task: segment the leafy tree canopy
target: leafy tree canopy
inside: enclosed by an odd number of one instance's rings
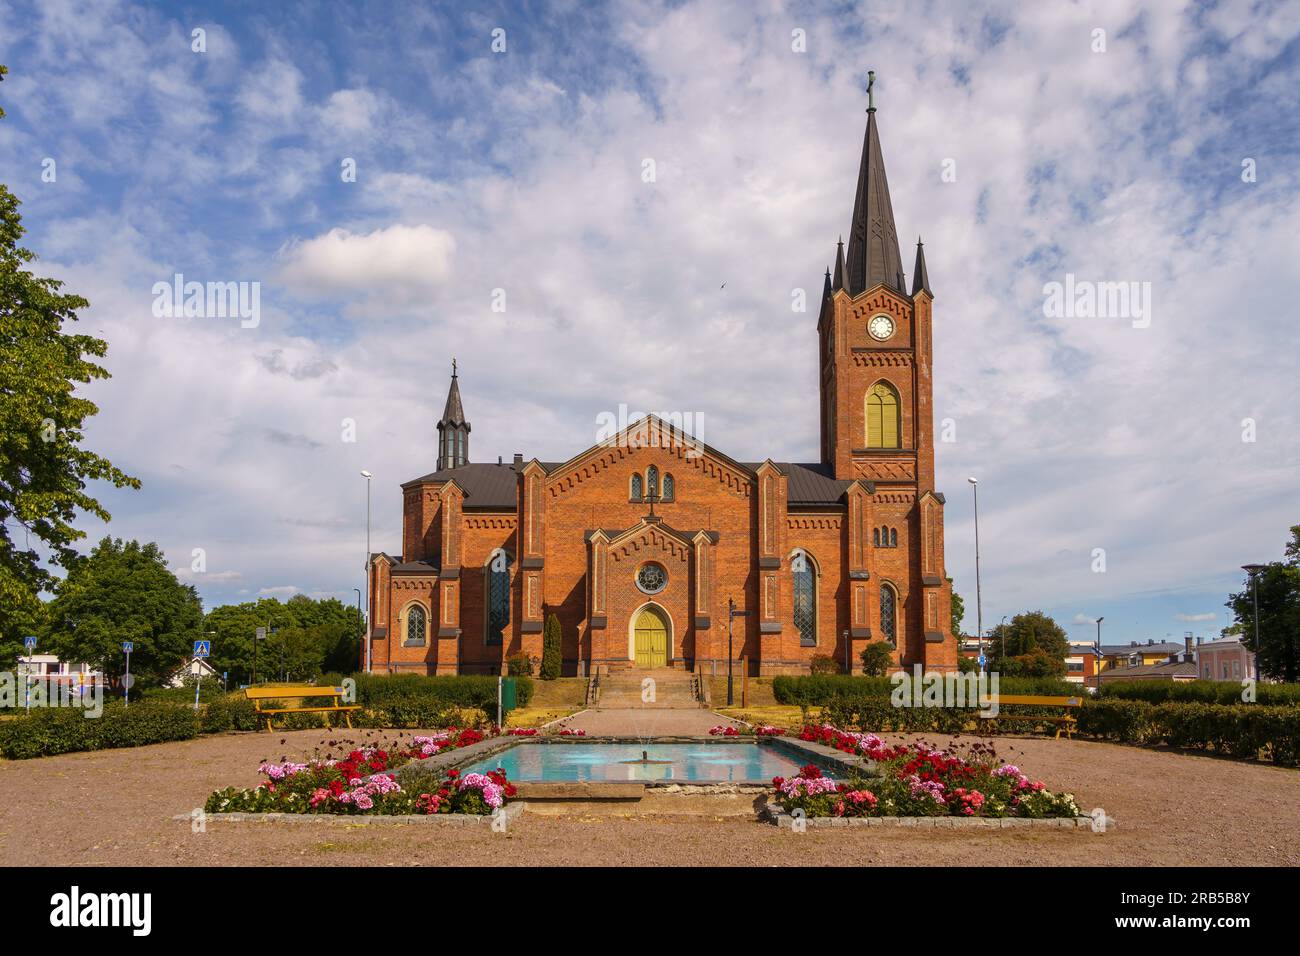
[[[24,233],[16,197],[0,183],[0,663],[11,661],[21,649],[21,637],[45,625],[40,593],[54,589],[56,577],[36,549],[43,548],[50,564],[68,568],[78,558],[72,544],[85,535],[71,524],[79,510],[109,521],[110,515],[86,489],[91,481],[107,481],[118,487],[139,487],[139,481],[119,470],[106,459],[82,447],[84,422],[99,411],[95,404],[76,394],[77,385],[109,377],[108,372],[92,359],[104,357],[108,345],[102,340],[65,331],[89,303],[80,296],[63,293],[61,281],[36,276],[27,267],[37,256],[18,244]],[[8,71],[0,65],[0,80]]]
[[[67,662],[87,662],[115,678],[123,669],[122,642],[133,641],[132,673],[141,687],[160,683],[173,669],[191,657],[193,641],[201,636],[202,612],[200,599],[192,586],[180,583],[167,565],[165,557],[156,544],[105,538],[87,556],[76,559],[48,605],[42,645]]]
[[[1256,635],[1255,590],[1247,576],[1241,591],[1230,595],[1225,605],[1234,613],[1235,623],[1230,629],[1241,636],[1244,646],[1258,654],[1259,666],[1263,677],[1290,682],[1300,681],[1300,525],[1290,527],[1291,538],[1286,545],[1283,560],[1266,564],[1258,574],[1258,641]]]
[[[1019,613],[1008,622],[994,627],[989,633],[985,646],[990,662],[989,667],[1007,676],[1055,676],[1066,672],[1065,658],[1069,650],[1068,636],[1062,627],[1041,610]]]

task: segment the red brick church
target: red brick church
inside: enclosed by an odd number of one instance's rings
[[[841,241],[825,278],[818,320],[808,339],[820,357],[821,460],[817,462],[739,461],[656,418],[644,419],[562,463],[515,455],[513,462],[471,462],[470,432],[455,369],[438,431],[437,470],[403,484],[404,528],[400,554],[372,554],[370,580],[372,670],[383,672],[499,673],[515,653],[541,657],[544,621],[553,613],[560,623],[565,674],[657,667],[707,671],[726,668],[730,600],[747,615],[734,617],[734,651],[756,675],[807,671],[814,655],[854,661],[870,642],[887,642],[901,665],[951,670],[957,658],[944,560],[944,498],[934,487],[932,296],[920,241],[907,290],[873,106],[868,113],[847,249]]]

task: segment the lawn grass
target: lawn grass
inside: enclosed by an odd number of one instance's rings
[[[766,724],[792,730],[802,729],[803,719],[799,707],[771,704],[744,707],[738,706],[730,708],[722,707],[715,708],[716,712],[724,716],[743,721],[750,724]],[[809,720],[816,722],[820,717],[821,708],[814,707],[809,709]],[[725,689],[723,698],[725,702]]]
[[[512,712],[506,719],[506,727],[539,727],[546,723],[568,716],[580,710],[585,706],[587,685],[587,679],[573,677],[545,681],[534,678],[534,694],[527,707]]]

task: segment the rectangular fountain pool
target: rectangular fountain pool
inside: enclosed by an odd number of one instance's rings
[[[461,768],[464,773],[504,769],[511,782],[592,782],[767,783],[775,776],[789,777],[797,774],[802,762],[771,745],[746,742],[637,744],[592,742],[557,743],[525,742]],[[641,762],[643,750],[651,762]]]

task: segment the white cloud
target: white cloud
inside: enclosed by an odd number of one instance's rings
[[[1213,612],[1207,612],[1205,613],[1188,614],[1180,613],[1175,615],[1176,620],[1186,623],[1203,622],[1213,621],[1217,618],[1217,614]]]
[[[407,294],[432,288],[446,281],[451,271],[451,262],[457,243],[449,232],[426,225],[409,226],[399,224],[357,235],[341,228],[335,228],[321,236],[287,245],[279,254],[283,261],[281,279],[304,295],[359,292]]]

